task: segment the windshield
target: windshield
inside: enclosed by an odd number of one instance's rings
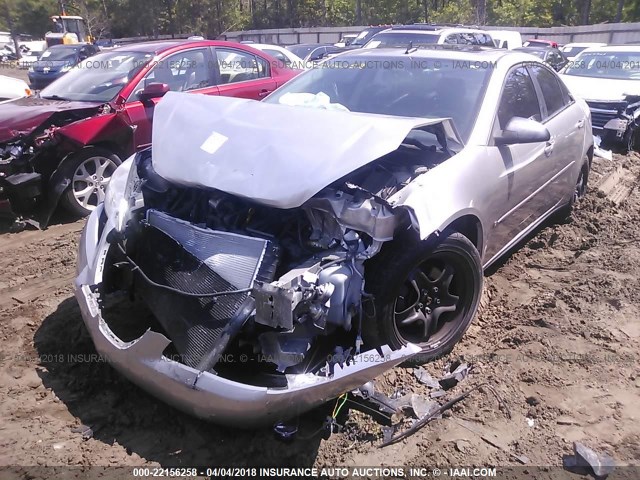
[[[341,56],[339,60],[328,60],[319,67],[308,71],[290,81],[264,100],[269,103],[309,106],[367,113],[426,118],[452,118],[463,141],[467,140],[475,122],[492,69],[472,66],[461,70],[452,59],[404,58],[361,58],[355,59]]]
[[[523,50],[517,49],[518,50],[535,56],[543,60],[544,60],[545,56],[546,50],[539,50],[521,49]]]
[[[79,48],[59,48],[57,49],[53,48],[45,51],[41,56],[40,60],[53,61],[67,61],[74,60],[77,56]]]
[[[314,50],[321,45],[294,45],[292,46],[287,46],[286,48],[300,58],[303,59],[308,55]]]
[[[152,54],[141,52],[117,52],[113,51],[94,56],[82,62],[68,73],[41,91],[41,97],[80,101],[105,102],[111,101],[130,80],[143,68],[146,63],[152,59]]]
[[[571,62],[563,73],[567,75],[615,79],[640,80],[640,50],[636,52],[586,51],[582,53]]]
[[[351,44],[351,45],[362,46],[366,44],[370,39],[378,30],[372,29],[374,30],[364,30],[359,33],[355,38]]]
[[[588,47],[584,46],[574,46],[572,47],[563,47],[561,50],[565,55],[570,56],[577,56],[577,55]]]
[[[439,36],[438,34],[428,33],[396,32],[383,32],[373,36],[371,40],[363,48],[375,48],[398,47],[408,47],[410,43],[414,46],[437,43]]]

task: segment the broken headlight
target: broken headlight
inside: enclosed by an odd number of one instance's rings
[[[137,175],[135,164],[135,154],[120,165],[114,172],[108,185],[105,197],[104,206],[107,217],[111,219],[118,231],[122,231],[130,216],[130,211],[133,204],[133,186]]]

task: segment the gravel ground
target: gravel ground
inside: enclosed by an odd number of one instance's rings
[[[82,222],[55,224],[45,232],[33,231],[0,235],[0,399],[0,465],[99,465],[158,466],[223,465],[353,466],[360,465],[462,465],[495,466],[520,465],[515,456],[526,456],[530,465],[559,466],[575,440],[614,457],[621,465],[640,465],[640,321],[640,191],[635,188],[640,174],[640,155],[594,161],[590,192],[568,219],[548,224],[487,275],[481,311],[463,340],[448,358],[424,366],[433,376],[441,376],[445,364],[459,358],[475,366],[468,377],[437,401],[441,403],[482,382],[493,386],[503,405],[487,389],[479,390],[404,442],[381,449],[382,428],[357,411],[349,416],[345,430],[325,440],[313,435],[312,420],[304,421],[299,439],[287,445],[275,440],[270,430],[242,431],[207,424],[174,410],[130,384],[96,356],[70,288],[75,266],[76,244]],[[427,396],[430,388],[418,382],[411,367],[399,367],[377,380],[377,388],[388,393],[399,391]],[[91,427],[92,433],[83,435],[84,426]]]

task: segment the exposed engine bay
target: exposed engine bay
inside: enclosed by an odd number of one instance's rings
[[[168,181],[155,172],[150,151],[138,153],[128,184],[134,186],[130,194],[131,215],[121,232],[113,232],[103,291],[127,290],[143,300],[172,342],[166,354],[199,371],[215,373],[223,377],[260,386],[286,386],[285,374],[330,372],[336,364],[344,364],[361,351],[364,316],[375,314],[372,298],[366,291],[366,262],[399,232],[411,228],[409,214],[403,207],[392,207],[386,200],[416,178],[452,156],[446,148],[423,144],[411,136],[396,150],[330,184],[298,208],[279,209],[213,189],[183,186]],[[229,355],[242,362],[225,362]]]

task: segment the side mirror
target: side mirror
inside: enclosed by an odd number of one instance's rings
[[[502,145],[519,144],[547,142],[550,138],[550,133],[546,127],[537,121],[520,117],[513,117],[507,124],[505,129],[499,134],[494,137],[494,141],[496,145]]]
[[[143,102],[162,97],[170,91],[170,87],[166,84],[162,83],[152,83],[148,85],[142,90],[138,94],[138,98]]]

